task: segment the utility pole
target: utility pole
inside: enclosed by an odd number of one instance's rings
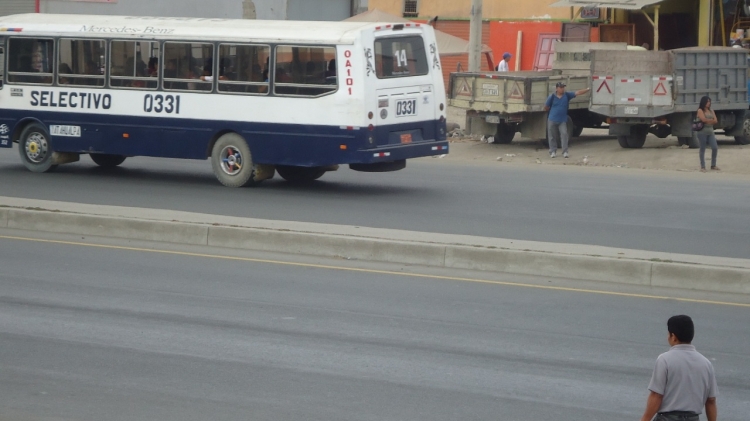
[[[481,61],[482,39],[482,10],[483,0],[472,0],[472,4],[470,25],[469,68],[469,72],[476,72],[480,71]]]

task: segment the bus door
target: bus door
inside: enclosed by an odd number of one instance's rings
[[[404,35],[380,37],[375,39],[375,61],[377,80],[378,126],[382,131],[386,126],[389,131],[387,143],[383,136],[379,136],[378,145],[417,142],[434,138],[433,129],[437,114],[435,87],[430,70],[424,39],[419,34],[402,34]]]
[[[0,38],[0,90],[2,90],[5,81],[4,77],[5,73],[5,61],[4,52],[5,38]]]

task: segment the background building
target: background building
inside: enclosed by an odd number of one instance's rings
[[[623,41],[633,45],[654,45],[654,27],[649,20],[654,18],[655,6],[648,6],[641,10],[619,10],[611,8],[550,7],[562,0],[483,0],[483,42],[492,48],[495,60],[507,51],[514,55],[509,65],[512,70],[541,70],[547,64],[543,58],[554,39],[561,39],[565,30],[573,27],[578,41]],[[659,48],[666,49],[694,46],[722,45],[728,42],[733,28],[747,26],[746,33],[750,31],[750,12],[745,20],[739,11],[749,0],[651,0],[659,6]],[[369,9],[425,21],[438,17],[435,27],[440,30],[465,39],[469,37],[469,20],[472,0],[433,1],[429,0],[369,0]],[[571,4],[596,4],[597,0],[584,1],[570,0]],[[722,30],[722,15],[725,21]],[[467,68],[466,63],[461,63],[463,68]]]
[[[279,20],[311,20],[338,21],[367,10],[367,0],[0,0],[0,15],[35,12],[48,13],[119,15],[154,16],[220,18],[274,19]]]

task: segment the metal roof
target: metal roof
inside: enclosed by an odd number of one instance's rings
[[[660,3],[664,0],[561,0],[550,5],[552,7],[582,7],[605,8],[623,9],[632,10],[637,10],[656,4]]]

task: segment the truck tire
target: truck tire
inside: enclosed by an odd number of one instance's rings
[[[515,126],[510,124],[501,122],[497,126],[494,143],[503,144],[507,144],[511,143],[516,133]]]
[[[742,135],[740,136],[735,136],[735,143],[742,145],[746,145],[750,144],[750,119],[747,114],[743,120]]]
[[[648,132],[649,127],[646,125],[636,125],[631,128],[631,134],[626,136],[618,136],[618,142],[622,148],[642,148],[645,143]]]

